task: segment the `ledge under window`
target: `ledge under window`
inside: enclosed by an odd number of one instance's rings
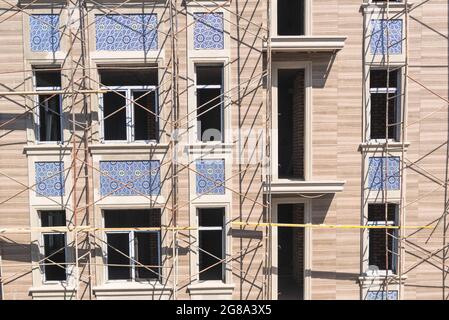
[[[108,143],[94,144],[89,146],[89,150],[90,150],[92,154],[138,154],[165,153],[169,146],[168,144],[164,143],[125,143]]]
[[[359,283],[364,286],[379,285],[383,284],[385,282],[386,276],[385,274],[380,273],[377,275],[367,274],[363,274],[360,276],[358,278]],[[396,274],[389,273],[388,277],[387,277],[392,285],[398,283],[399,281],[399,276]],[[408,277],[404,275],[400,278],[403,283],[407,278]]]
[[[344,187],[345,181],[273,181],[271,184],[271,194],[287,194],[310,193],[322,193],[331,194],[343,191]],[[266,185],[263,192],[267,193],[267,187]]]
[[[276,36],[271,38],[271,50],[274,52],[332,52],[341,50],[345,44],[346,36]],[[264,42],[263,45],[264,50],[268,49],[267,48],[267,42]]]
[[[206,281],[187,286],[187,288],[192,299],[193,300],[207,300],[211,299],[220,300],[228,300],[232,299],[232,296],[235,286],[234,284],[227,284],[220,281]]]
[[[76,291],[75,287],[71,286],[66,287],[60,284],[56,284],[52,285],[44,285],[37,287],[30,287],[29,292],[33,298],[33,299],[38,300],[72,300],[76,299]]]
[[[65,154],[69,155],[70,154],[72,149],[72,145],[64,144],[66,145],[55,143],[46,143],[44,144],[28,145],[24,146],[23,151],[23,153],[27,155],[27,156],[34,155],[58,155]]]
[[[172,288],[163,285],[159,283],[152,284],[150,283],[125,283],[121,282],[119,283],[109,283],[99,286],[94,287],[93,290],[95,295],[98,300],[108,300],[127,299],[138,300],[136,299],[145,300],[165,300],[170,299],[172,292]]]
[[[370,142],[361,143],[359,146],[359,151],[383,151],[386,144],[384,141],[368,141]],[[402,145],[404,145],[404,151],[408,151],[407,150],[410,145],[410,142],[406,142],[402,143],[403,142],[390,141],[392,142],[388,142],[388,147],[390,152],[393,151],[402,151]]]

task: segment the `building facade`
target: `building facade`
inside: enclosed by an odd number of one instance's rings
[[[2,3],[0,21],[0,181],[0,299],[391,299],[448,299],[447,267],[448,95],[448,7],[445,0],[422,3],[406,1],[297,0],[237,1],[209,0],[166,1],[41,0]]]

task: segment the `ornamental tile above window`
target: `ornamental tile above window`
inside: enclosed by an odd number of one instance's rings
[[[218,50],[224,49],[224,44],[223,13],[195,13],[194,16],[195,23],[194,28],[194,49],[207,50],[209,49]]]
[[[63,196],[65,191],[64,190],[64,162],[35,162],[35,166],[36,196],[40,197]]]
[[[378,54],[387,54],[387,47],[389,48],[388,53],[393,55],[397,55],[402,53],[402,19],[393,19],[388,22],[387,20],[383,19],[376,19],[371,21],[371,29],[370,50],[371,54],[375,55]]]
[[[196,175],[196,193],[199,195],[206,194],[210,195],[211,194],[225,194],[225,162],[222,158],[218,160],[196,160],[196,171],[198,172]]]
[[[60,48],[60,43],[59,20],[59,15],[55,14],[37,14],[29,16],[30,41],[30,45],[31,51],[36,52],[57,52]]]
[[[116,196],[135,196],[160,195],[160,162],[156,160],[150,161],[100,161],[100,169],[101,173],[100,178],[100,195],[103,196],[111,195]]]
[[[147,52],[151,50],[158,50],[157,18],[157,14],[127,14],[125,15],[95,15],[96,42],[96,50],[117,51],[143,51]]]
[[[372,190],[383,190],[386,185],[387,190],[399,190],[400,184],[400,157],[369,157],[368,182],[368,188]]]

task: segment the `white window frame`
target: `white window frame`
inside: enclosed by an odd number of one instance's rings
[[[217,62],[217,63],[212,62],[208,63],[194,62],[194,68],[195,100],[195,111],[194,118],[195,116],[196,140],[199,143],[225,143],[226,137],[227,132],[224,131],[226,130],[225,121],[226,95],[224,90],[225,84],[225,67],[224,63]],[[220,115],[221,113],[220,126],[221,126],[220,130],[221,140],[219,141],[202,141],[202,136],[200,140],[198,137],[200,131],[198,127],[198,115],[197,111],[199,106],[197,100],[198,93],[198,89],[220,89],[221,100]],[[222,85],[197,85],[197,67],[204,67],[220,67],[222,72],[221,73],[221,81]],[[203,110],[199,113],[200,115],[205,113],[204,107]]]
[[[370,230],[377,230],[375,229],[368,229],[366,240],[366,247],[367,257],[365,274],[369,276],[376,276],[395,275],[397,274],[398,260],[398,240],[396,239],[399,235],[398,229],[391,229],[393,234],[392,245],[392,266],[389,266],[389,270],[379,270],[375,272],[369,269],[369,258]],[[386,222],[385,220],[369,221],[367,216],[367,226],[398,226],[398,204],[389,202],[384,205],[393,204],[394,206],[394,214],[395,220],[390,220]],[[377,204],[375,203],[370,203],[371,204]],[[369,208],[369,203],[367,207]]]
[[[153,233],[157,234],[158,252],[158,266],[161,266],[161,232],[158,230],[149,230],[145,231],[131,230],[125,231],[119,230],[121,231],[105,231],[105,246],[104,255],[106,263],[104,266],[105,283],[131,283],[129,282],[137,283],[157,283],[161,282],[162,276],[162,267],[158,268],[161,270],[159,273],[158,279],[136,279],[136,272],[135,268],[137,259],[135,249],[135,233]],[[108,254],[108,247],[107,234],[128,234],[128,239],[129,251],[131,274],[131,279],[109,279],[108,268],[109,259]],[[115,250],[112,247],[111,250]]]
[[[39,99],[40,95],[35,95],[34,97],[35,113],[34,111],[35,117],[35,122],[36,126],[35,135],[35,142],[42,144],[62,144],[64,140],[64,134],[63,120],[62,99],[62,95],[58,94],[59,101],[60,129],[61,141],[40,141],[40,104]],[[40,72],[38,68],[33,70],[33,86],[37,92],[42,91],[61,91],[61,86],[45,87],[37,87],[36,72]]]
[[[159,99],[157,86],[151,85],[144,85],[140,86],[102,86],[101,90],[113,92],[125,92],[126,109],[126,140],[105,140],[104,133],[105,126],[104,121],[104,93],[99,93],[99,109],[100,131],[100,141],[103,143],[130,143],[134,142],[143,143],[158,143],[158,139],[154,140],[135,140],[135,133],[134,126],[135,128],[134,109],[134,100],[132,96],[133,92],[146,91],[153,91],[155,95],[155,106],[157,135],[159,136],[160,131],[159,114]]]
[[[394,134],[397,139],[393,139],[386,137],[389,139],[371,139],[371,99],[371,94],[395,94],[395,110],[397,119],[395,119],[395,123],[397,124],[402,121],[401,106],[402,84],[402,69],[390,70],[390,72],[396,72],[397,76],[397,82],[396,87],[389,87],[371,88],[370,75],[372,71],[381,71],[383,70],[388,71],[384,68],[371,68],[368,75],[367,80],[368,84],[367,88],[369,96],[369,100],[367,116],[368,120],[367,133],[368,141],[376,143],[395,142],[401,142],[401,134],[400,136],[401,127],[400,125],[396,125]]]
[[[199,282],[218,281],[222,281],[223,283],[227,283],[226,270],[226,232],[225,233],[226,227],[226,207],[199,207],[197,208],[198,232],[198,256],[197,261],[198,273],[199,271],[199,254],[201,253],[199,239],[201,231],[221,231],[222,235],[222,240],[221,253],[225,260],[221,264],[222,280],[199,280],[200,275],[199,273],[198,278]],[[217,209],[222,208],[223,210],[223,227],[211,226],[203,227],[199,225],[199,211],[207,209]]]
[[[304,35],[290,36],[291,35],[285,36],[278,35],[277,24],[278,20],[277,15],[278,10],[277,9],[277,0],[271,0],[272,15],[271,24],[272,37],[277,37],[281,38],[283,37],[287,38],[298,37],[312,36],[312,9],[311,11],[312,4],[312,0],[304,0]]]

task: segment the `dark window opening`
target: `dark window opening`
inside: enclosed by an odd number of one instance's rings
[[[199,229],[199,280],[218,280],[225,281],[224,269],[225,265],[224,261],[219,262],[224,258],[225,247],[224,242],[224,220],[225,212],[224,208],[204,208],[198,209]]]
[[[66,233],[56,233],[43,233],[44,249],[44,267],[43,265],[45,280],[48,281],[64,281],[67,279],[66,252]],[[40,214],[42,227],[57,227],[66,226],[66,222],[65,211],[41,211]]]
[[[304,179],[304,124],[305,96],[304,69],[283,69],[278,71],[278,178],[285,178]]]
[[[38,95],[39,113],[38,139],[42,142],[59,142],[62,140],[61,115],[62,110],[61,105],[61,96],[58,94],[43,94]],[[43,70],[35,69],[34,73],[35,77],[36,91],[53,91],[61,89],[61,74],[59,70]]]
[[[125,91],[119,91],[117,92],[108,92],[103,95],[103,102],[104,108],[103,112],[104,118],[104,140],[127,140],[126,119],[126,98],[123,96],[127,96]]]
[[[399,123],[400,119],[398,107],[399,96],[398,83],[398,71],[390,71],[389,76],[389,85],[387,86],[387,70],[370,70],[370,95],[371,99],[370,122],[370,139],[385,139],[387,134],[386,130],[387,94],[388,96],[388,139],[392,139],[398,141],[400,125]]]
[[[159,137],[159,129],[158,116],[159,112],[157,96],[158,96],[158,68],[148,68],[143,67],[142,70],[130,67],[127,69],[108,69],[100,67],[100,78],[101,84],[104,90],[114,90],[107,93],[103,94],[103,126],[104,140],[151,141],[158,141]]]
[[[107,253],[108,275],[108,280],[156,280],[160,279],[161,271],[160,263],[161,259],[160,252],[160,231],[140,231],[136,230],[124,231],[107,231]],[[105,228],[140,228],[161,227],[161,214],[160,209],[140,209],[138,210],[108,210],[104,212],[105,224]]]
[[[295,36],[304,35],[305,21],[304,0],[277,0],[277,25],[278,35],[282,36],[287,35],[291,35]]]
[[[196,83],[197,105],[198,140],[203,142],[212,141],[223,141],[224,134],[223,125],[224,110],[223,109],[223,66],[196,66]]]
[[[135,140],[158,140],[157,123],[157,116],[155,92],[141,91],[133,91],[134,109],[135,136]]]
[[[397,229],[377,229],[368,229],[369,235],[369,260],[368,262],[369,266],[374,266],[381,270],[389,270],[396,271],[397,257],[396,259],[397,252],[396,243]],[[396,215],[397,205],[393,204],[388,204],[387,220],[387,224],[385,224],[385,204],[368,204],[368,224],[375,226],[389,225],[393,226],[396,225]],[[388,269],[387,266],[386,251],[388,249]]]
[[[304,283],[304,228],[278,227],[278,300],[299,300],[303,299]],[[304,223],[304,204],[280,204],[278,207],[278,223],[300,224]]]

